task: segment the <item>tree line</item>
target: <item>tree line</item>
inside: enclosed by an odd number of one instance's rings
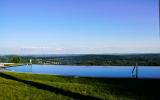
[[[21,56],[16,55],[0,56],[0,62],[4,62],[21,63],[29,63],[29,60],[32,59],[32,63],[35,64],[53,64],[70,65],[90,65],[107,66],[132,66],[136,64],[134,63],[138,63],[138,65],[143,66],[160,66],[160,54],[133,54],[131,55],[70,55],[66,56],[61,55],[59,56],[49,55],[43,56],[39,55]],[[58,63],[55,63],[56,62]]]

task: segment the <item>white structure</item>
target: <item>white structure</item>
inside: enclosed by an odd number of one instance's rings
[[[0,63],[0,67],[4,67],[5,65],[6,64],[13,64],[15,63]]]
[[[30,59],[30,64],[32,64],[32,59]]]
[[[0,63],[0,67],[3,67],[5,65],[2,63]]]

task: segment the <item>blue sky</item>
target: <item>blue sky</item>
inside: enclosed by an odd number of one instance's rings
[[[151,52],[156,53],[160,53],[160,39],[159,37],[158,0],[0,0],[0,54],[70,54],[89,53],[93,54],[106,53],[149,53]]]

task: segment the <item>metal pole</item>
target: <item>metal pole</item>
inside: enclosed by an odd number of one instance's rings
[[[136,79],[138,79],[138,64],[136,62]]]
[[[137,66],[134,66],[132,72],[132,77],[134,78],[135,77],[134,72],[134,71],[136,67]]]

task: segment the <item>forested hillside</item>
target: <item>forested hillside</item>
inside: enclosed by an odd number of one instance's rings
[[[35,64],[49,64],[72,65],[97,65],[102,66],[117,66],[115,65],[124,66],[132,66],[136,64],[134,63],[138,63],[138,65],[145,66],[160,66],[160,54],[132,54],[128,55],[35,55],[23,56],[19,56],[21,60],[22,63],[29,63],[29,60],[32,59],[32,63]],[[0,62],[10,62],[14,55],[8,55],[6,56],[0,56]]]

